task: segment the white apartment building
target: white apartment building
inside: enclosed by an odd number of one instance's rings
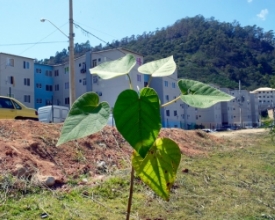
[[[15,55],[4,53],[0,53],[0,95],[5,96],[10,96],[15,98],[24,104],[29,107],[34,107],[35,100],[34,91],[34,59]]]
[[[53,71],[53,91],[54,95],[53,99],[53,103],[57,105],[68,106],[68,108],[70,103],[69,96],[70,91],[69,78],[69,63],[63,63],[65,64],[55,65]],[[90,66],[91,60],[91,52],[87,52],[86,54],[82,56],[75,59],[75,71],[74,69],[75,77],[75,88],[76,98],[80,97],[83,94],[88,91],[92,91],[91,84],[92,77],[88,70]]]
[[[108,102],[112,109],[114,107],[116,99],[121,92],[127,89],[130,89],[130,82],[128,76],[126,75],[121,76],[106,80],[101,79],[98,75],[92,73],[91,85],[92,91],[96,92],[100,97],[100,101],[104,101]],[[92,52],[92,58],[91,67],[94,67],[106,61],[112,61],[124,56],[127,54],[131,54],[135,56],[136,60],[136,64],[130,72],[129,74],[131,81],[132,88],[137,91],[144,87],[144,75],[137,71],[138,67],[143,64],[143,56],[141,55],[125,49],[113,49],[104,51],[96,52]]]
[[[208,108],[195,108],[196,118],[196,125],[200,126],[204,126],[206,128],[214,129],[218,128],[222,126],[222,118],[221,103],[218,103]]]
[[[259,107],[260,110],[264,110],[274,108],[275,106],[275,89],[270,88],[266,87],[262,88],[259,88],[251,92],[255,97],[255,103],[257,103]]]
[[[257,103],[255,103],[255,98],[249,91],[245,90],[230,90],[226,88],[222,88],[221,90],[235,97],[236,98],[228,102],[223,102],[222,105],[222,123],[224,126],[228,126],[235,127],[235,126],[246,127],[258,126],[259,124],[259,117],[258,112],[259,112]]]
[[[177,71],[175,71],[172,75],[165,77],[153,77],[149,86],[155,90],[158,94],[161,104],[162,105],[167,103],[177,98],[180,94],[181,93],[177,85],[178,78]],[[177,101],[173,103],[161,108],[162,126],[165,127],[169,128],[170,127],[183,128],[185,127],[184,120],[184,116],[183,103],[181,100],[177,100]]]

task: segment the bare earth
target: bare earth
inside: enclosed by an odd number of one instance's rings
[[[69,142],[58,147],[55,146],[59,137],[62,126],[62,124],[47,124],[35,121],[25,120],[26,121],[14,120],[0,120],[0,173],[10,173],[17,176],[23,167],[30,179],[33,175],[52,176],[56,179],[56,183],[65,184],[69,178],[78,178],[84,174],[94,178],[103,174],[107,174],[112,171],[129,167],[132,149],[114,127],[107,126],[100,132],[79,140]],[[206,154],[210,150],[214,143],[221,144],[225,141],[224,137],[236,135],[243,132],[247,133],[256,132],[264,132],[264,129],[253,129],[207,134],[202,131],[187,131],[180,129],[172,128],[170,129],[162,129],[159,135],[168,137],[175,141],[179,146],[182,153],[188,156],[193,156],[199,154]]]

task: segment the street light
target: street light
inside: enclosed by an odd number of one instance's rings
[[[72,107],[72,105],[74,102],[76,98],[75,97],[75,83],[74,58],[74,43],[73,39],[74,37],[73,30],[73,26],[71,23],[73,21],[71,17],[72,17],[72,13],[70,9],[70,31],[69,37],[53,23],[50,20],[43,18],[39,20],[42,22],[48,21],[50,23],[58,30],[69,39],[69,76],[70,94],[69,98],[70,102],[70,107]]]

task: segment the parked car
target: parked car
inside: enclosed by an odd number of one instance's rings
[[[213,130],[208,128],[203,129],[201,130],[207,133],[212,133],[217,132]]]
[[[35,109],[26,107],[26,106],[14,98],[10,97],[0,96],[0,119],[27,119],[34,120],[38,121],[38,113]]]
[[[51,105],[47,105],[49,106],[46,106],[38,108],[39,121],[47,123],[59,123],[64,122],[68,114],[69,110],[69,108],[65,106]]]

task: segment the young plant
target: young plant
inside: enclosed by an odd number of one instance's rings
[[[155,90],[149,87],[153,77],[163,77],[168,76],[174,73],[177,68],[172,56],[145,64],[137,68],[140,73],[151,75],[147,86],[139,91],[134,91],[129,73],[136,63],[135,57],[129,54],[117,60],[103,63],[95,68],[90,69],[91,74],[96,74],[102,79],[109,79],[120,76],[125,75],[129,76],[130,89],[124,90],[118,96],[113,111],[114,118],[117,129],[125,139],[133,147],[132,164],[131,181],[126,220],[130,218],[131,203],[133,188],[134,171],[154,192],[165,200],[169,200],[170,190],[175,180],[177,171],[181,158],[181,153],[177,143],[168,138],[158,138],[161,127],[161,119],[160,108],[168,105],[180,99],[184,102],[191,106],[201,108],[207,108],[221,101],[230,101],[233,97],[207,85],[196,81],[182,79],[178,81],[178,86],[181,92],[180,96],[169,102],[161,105],[158,95]],[[57,146],[69,141],[84,137],[100,131],[107,123],[111,110],[109,104],[105,102],[99,102],[99,96],[93,92],[89,92],[84,94],[75,101],[63,126]]]

